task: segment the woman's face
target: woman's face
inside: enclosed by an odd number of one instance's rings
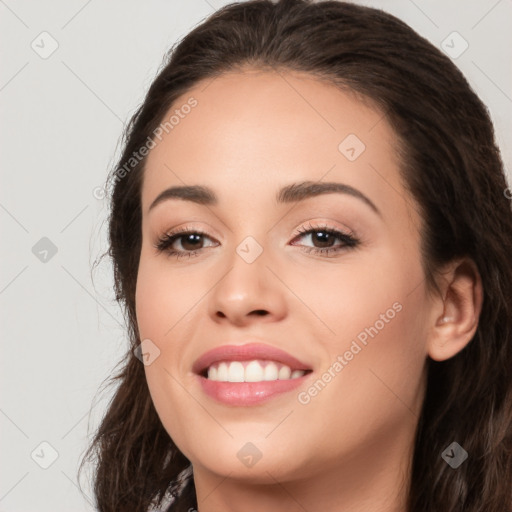
[[[381,113],[333,87],[304,74],[262,72],[230,73],[199,85],[177,100],[163,121],[173,120],[159,132],[147,159],[142,192],[142,246],[136,293],[137,320],[146,357],[145,370],[152,399],[165,429],[193,464],[195,473],[210,473],[259,482],[300,480],[335,468],[337,477],[350,481],[365,471],[368,475],[389,469],[389,462],[406,464],[423,397],[430,302],[420,260],[420,217],[400,178],[396,137]],[[167,188],[206,187],[215,200],[170,194],[150,207]],[[155,247],[165,235],[186,231],[160,251]]]

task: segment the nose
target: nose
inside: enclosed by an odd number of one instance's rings
[[[277,278],[275,269],[270,270],[267,266],[268,262],[264,252],[254,261],[250,263],[244,260],[236,251],[230,260],[229,268],[214,286],[210,295],[209,306],[210,317],[217,323],[230,323],[239,327],[256,322],[272,322],[280,320],[285,317],[287,309],[286,300],[286,291],[281,281]]]

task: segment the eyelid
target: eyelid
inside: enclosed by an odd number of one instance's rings
[[[323,230],[332,231],[339,231],[344,235],[353,237],[358,238],[354,231],[345,226],[341,227],[337,225],[330,223],[333,221],[318,220],[320,221],[310,220],[307,223],[307,227],[303,224],[299,227],[295,229],[294,235],[292,235],[294,238],[298,236],[306,233],[313,230],[319,231]]]
[[[205,228],[201,227],[197,227],[193,224],[189,223],[182,224],[170,229],[163,231],[163,236],[172,236],[176,234],[186,233],[188,232],[201,234],[217,241],[222,241],[222,236],[217,234],[217,230],[215,230],[212,226],[208,224],[203,222],[202,224],[208,226]]]

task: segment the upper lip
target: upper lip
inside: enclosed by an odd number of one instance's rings
[[[284,351],[273,346],[260,343],[247,343],[240,345],[225,345],[217,347],[202,354],[195,362],[192,368],[195,374],[200,374],[209,368],[212,364],[223,361],[273,360],[289,367],[292,371],[297,370],[310,370],[311,368],[306,364]]]

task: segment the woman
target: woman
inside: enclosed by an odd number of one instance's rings
[[[120,384],[87,454],[96,457],[95,493],[99,511],[119,511],[172,510],[226,511],[300,510],[504,512],[512,510],[512,265],[512,215],[503,168],[487,111],[451,60],[397,18],[378,10],[340,2],[255,0],[223,7],[185,37],[173,50],[127,130],[123,156],[111,175],[110,254],[114,262],[117,299],[123,303],[129,322],[130,347],[121,372],[113,379]]]

